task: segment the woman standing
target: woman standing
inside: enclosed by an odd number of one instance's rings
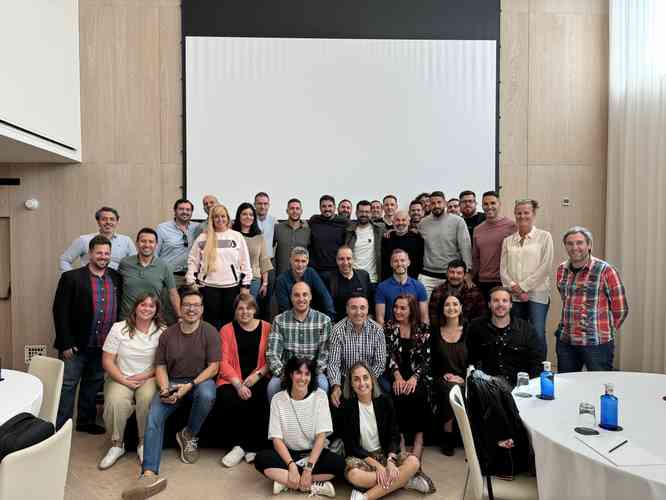
[[[536,228],[534,222],[539,204],[534,199],[516,200],[514,211],[518,231],[504,239],[502,246],[500,269],[502,285],[512,290],[512,315],[531,322],[535,329],[545,358],[547,351],[547,343],[545,337],[545,328],[550,299],[551,278],[553,258],[553,243],[551,234],[547,231]]]
[[[423,433],[430,421],[430,386],[431,382],[430,371],[430,331],[428,325],[421,322],[419,307],[414,296],[407,294],[401,294],[395,300],[393,306],[393,319],[386,323],[384,329],[387,345],[388,368],[386,372],[390,378],[390,388],[395,406],[401,438],[401,451],[405,449],[405,434],[413,435],[413,447],[412,452],[420,461],[423,453]],[[425,474],[421,473],[427,481],[431,481]]]
[[[273,269],[270,258],[266,251],[265,241],[257,222],[256,212],[254,207],[251,203],[244,202],[238,207],[232,229],[241,233],[245,238],[248,248],[252,270],[252,280],[250,286],[250,294],[254,297],[255,301],[259,301],[259,296],[265,297],[268,289],[268,272]]]
[[[400,451],[400,436],[395,412],[389,398],[381,393],[376,380],[365,362],[359,361],[352,366],[345,380],[344,394],[345,400],[341,408],[341,413],[343,422],[342,433],[347,456],[345,473],[347,480],[356,488],[352,491],[351,500],[373,500],[384,496],[403,487],[426,493],[430,492],[430,486],[426,480],[417,474],[420,464],[419,460],[416,456]]]
[[[99,464],[100,470],[109,469],[125,452],[123,438],[127,420],[133,412],[133,405],[135,405],[139,442],[137,449],[138,461],[143,463],[143,441],[149,407],[157,388],[154,376],[154,359],[159,339],[166,327],[160,315],[160,302],[157,296],[152,293],[142,293],[137,298],[127,319],[113,325],[103,345],[102,364],[107,376],[104,389],[104,421],[111,434],[111,447]]]
[[[206,232],[202,233],[194,242],[188,258],[188,268],[185,278],[186,284],[201,286],[204,308],[203,319],[219,330],[223,324],[230,322],[234,317],[233,304],[242,287],[246,293],[249,288],[252,277],[249,253],[245,239],[240,233],[229,228],[230,219],[227,209],[222,205],[216,205],[210,210]]]
[[[335,497],[335,490],[330,480],[344,474],[344,459],[331,451],[324,448],[326,436],[332,433],[332,423],[327,394],[322,390],[317,388],[316,369],[316,362],[294,357],[287,362],[284,372],[286,389],[276,394],[271,401],[268,434],[273,443],[273,449],[265,450],[258,453],[255,460],[256,469],[274,481],[273,494],[277,494],[286,489],[298,490],[316,495]]]
[[[441,445],[442,453],[448,456],[453,456],[456,438],[453,433],[453,424],[454,414],[449,401],[449,392],[456,385],[464,385],[468,358],[468,353],[466,345],[463,326],[462,307],[459,299],[454,295],[447,295],[444,300],[442,310],[432,318],[433,335],[432,340],[432,367],[434,402],[439,421],[443,422],[444,432]]]
[[[254,298],[247,294],[241,294],[234,300],[235,320],[225,325],[220,331],[222,355],[217,383],[217,400],[229,423],[228,428],[233,434],[236,445],[220,461],[227,467],[232,467],[238,464],[243,458],[249,463],[253,461],[257,452],[266,441],[265,433],[268,409],[266,391],[269,372],[265,356],[267,341],[271,325],[256,318],[257,306]]]

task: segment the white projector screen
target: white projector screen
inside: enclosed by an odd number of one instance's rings
[[[421,191],[443,190],[448,198],[468,188],[478,193],[495,188],[496,130],[496,41],[455,40],[401,40],[216,37],[186,37],[186,169],[187,195],[195,204],[195,218],[205,217],[200,201],[204,194],[215,194],[234,216],[236,207],[243,201],[252,201],[256,191],[266,191],[271,195],[272,214],[282,219],[288,198],[297,197],[303,201],[304,216],[318,213],[318,199],[323,193],[351,200],[353,204],[362,199],[381,199],[386,193],[396,194],[402,209]]]

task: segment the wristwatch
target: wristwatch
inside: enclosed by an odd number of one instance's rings
[[[309,461],[308,461],[305,466],[304,468],[307,470],[313,471],[311,470],[314,468],[315,464]]]

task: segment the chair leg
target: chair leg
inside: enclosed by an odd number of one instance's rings
[[[470,473],[470,471],[469,467],[467,467],[467,471],[466,478],[461,500],[465,500],[466,494],[466,490],[468,485]]]

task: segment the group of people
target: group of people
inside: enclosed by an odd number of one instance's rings
[[[98,467],[108,469],[125,453],[123,440],[127,420],[135,410],[139,437],[137,452],[142,472],[138,482],[123,492],[125,499],[147,498],[166,488],[166,478],[158,476],[166,419],[183,403],[191,404],[187,425],[176,434],[182,462],[193,463],[198,459],[198,434],[216,404],[233,431],[234,446],[221,460],[229,468],[245,460],[274,482],[273,493],[289,488],[334,497],[333,478],[343,476],[354,486],[352,499],[375,499],[404,486],[428,494],[436,488],[421,466],[424,437],[434,414],[442,433],[442,453],[453,455],[456,439],[448,391],[464,382],[469,364],[514,384],[518,371],[536,376],[546,355],[545,327],[552,279],[553,240],[551,234],[534,226],[538,203],[533,200],[516,200],[513,220],[500,216],[500,198],[495,191],[482,194],[483,213],[477,213],[475,193],[466,190],[448,204],[442,191],[419,195],[403,212],[395,196],[356,203],[356,220],[351,220],[352,202],[322,195],[319,214],[304,222],[299,199],[287,203],[287,220],[279,223],[269,214],[270,198],[264,191],[237,208],[234,220],[217,198],[209,194],[202,200],[208,219],[199,225],[192,220],[193,203],[182,198],[174,204],[174,219],[139,231],[136,241],[116,233],[119,216],[115,208],[103,207],[95,213],[100,232],[78,237],[59,259],[62,273],[54,301],[55,345],[66,364],[57,427],[72,417],[76,388],[80,381],[77,431],[110,435],[112,445]],[[592,256],[592,233],[576,225],[561,238],[569,258],[558,267],[555,279],[563,304],[556,345],[559,371],[612,370],[614,339],[629,310],[619,273],[609,263]],[[96,424],[95,396],[104,385],[104,428]],[[71,269],[78,257],[83,267]]]

